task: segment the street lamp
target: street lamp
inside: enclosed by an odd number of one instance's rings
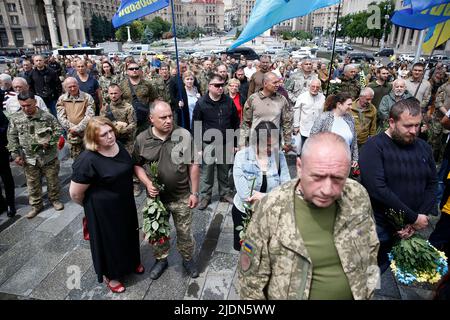
[[[387,14],[384,16],[385,20],[384,28],[382,38],[380,42],[380,49],[381,51],[384,47],[385,45],[386,29],[387,31],[388,19],[391,17]],[[390,3],[384,6],[385,12],[386,12],[390,11],[391,7]]]

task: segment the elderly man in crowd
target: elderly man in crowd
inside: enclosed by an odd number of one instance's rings
[[[404,79],[399,78],[393,81],[392,86],[392,91],[387,95],[383,97],[379,105],[377,117],[379,132],[384,131],[388,127],[387,119],[388,121],[390,111],[393,105],[397,102],[408,98],[413,96],[406,90],[406,83]]]
[[[72,159],[76,159],[84,149],[83,139],[85,130],[89,121],[94,115],[94,110],[95,106],[94,99],[87,93],[80,91],[78,83],[76,79],[72,77],[67,77],[63,84],[66,93],[60,96],[57,102],[57,109],[58,119],[62,126],[67,131],[67,139],[70,146],[70,151]]]
[[[361,150],[361,147],[367,142],[368,138],[375,135],[377,130],[377,109],[372,103],[374,95],[374,91],[369,87],[365,87],[361,92],[358,99],[354,101],[351,108],[351,112],[355,123],[355,129],[357,136],[358,150]]]
[[[309,87],[309,91],[300,94],[294,107],[294,135],[300,133],[301,137],[301,144],[303,145],[307,138],[309,138],[311,129],[315,121],[320,115],[323,111],[323,107],[325,100],[325,96],[320,92],[321,86],[321,80],[315,79],[310,82]],[[301,150],[297,150],[298,155]]]
[[[5,107],[7,114],[11,115],[11,114],[16,112],[20,110],[21,108],[18,98],[18,94],[29,92],[29,86],[25,78],[19,77],[15,77],[12,82],[12,86],[14,90],[17,95],[13,96],[9,98],[6,102]],[[42,110],[48,112],[47,106],[43,100],[40,96],[35,95],[34,97],[37,103],[37,107]]]
[[[361,90],[361,83],[357,80],[358,68],[353,64],[349,64],[344,67],[343,76],[336,80],[337,82],[330,87],[331,94],[335,94],[339,92],[348,92],[352,96],[353,100],[357,99]]]

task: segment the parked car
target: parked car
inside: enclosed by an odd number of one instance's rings
[[[348,44],[343,44],[344,49],[348,51],[353,51],[354,50],[353,47]]]
[[[238,60],[239,60],[241,55],[242,55],[248,60],[257,60],[259,59],[259,55],[251,48],[247,47],[238,47],[230,50],[222,51],[219,54],[225,53],[226,54]]]
[[[193,53],[192,52],[191,57],[202,59],[207,55],[205,53],[201,51],[198,51]]]
[[[352,52],[347,55],[350,59],[351,62],[355,62],[357,63],[365,61],[366,62],[373,62],[375,61],[374,56],[368,53],[356,52]]]
[[[0,64],[12,63],[13,61],[13,60],[9,58],[4,56],[0,56]]]
[[[343,56],[347,54],[347,50],[343,47],[342,47],[338,46],[340,47],[335,47],[335,53]]]
[[[383,48],[383,49],[375,53],[374,52],[374,56],[378,57],[382,57],[382,56],[386,57],[390,57],[390,56],[394,55],[394,50],[391,48]]]
[[[279,52],[284,50],[284,47],[282,46],[273,46],[266,48],[267,49],[263,52],[266,54],[271,54],[275,55]]]
[[[118,56],[120,60],[124,60],[125,58],[129,56],[130,55],[124,52],[111,52],[109,53],[108,54],[108,59],[110,60],[116,55]]]
[[[308,49],[310,48],[302,48],[296,51],[291,52],[291,57],[295,59],[302,59],[307,57],[311,57],[312,55],[310,50]]]

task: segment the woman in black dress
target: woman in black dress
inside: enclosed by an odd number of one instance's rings
[[[84,207],[89,229],[91,250],[94,266],[99,282],[103,282],[103,277],[110,290],[117,293],[125,292],[125,288],[119,279],[132,272],[143,273],[144,269],[140,262],[139,237],[137,213],[133,193],[133,164],[130,156],[126,150],[121,144],[116,142],[116,129],[109,119],[102,117],[94,117],[89,121],[84,137],[86,149],[74,162],[70,193],[72,200]]]

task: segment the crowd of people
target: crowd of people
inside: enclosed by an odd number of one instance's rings
[[[180,61],[179,65],[167,58],[163,60],[127,57],[123,62],[118,58],[78,56],[45,58],[39,55],[13,63],[0,77],[0,164],[5,195],[0,191],[0,210],[12,218],[16,213],[14,185],[9,162],[23,167],[28,187],[30,210],[25,217],[32,219],[44,209],[41,176],[46,177],[49,200],[56,211],[65,209],[60,197],[58,150],[66,143],[74,160],[70,196],[85,209],[84,236],[90,241],[93,261],[99,282],[105,281],[112,292],[126,291],[121,279],[131,272],[144,273],[144,267],[140,262],[137,212],[134,198],[140,195],[143,186],[148,197],[159,196],[174,220],[178,250],[183,258],[183,266],[191,277],[199,276],[192,226],[193,209],[205,210],[212,202],[216,168],[219,200],[231,204],[235,230],[233,248],[240,252],[239,270],[241,297],[261,299],[371,299],[380,273],[388,268],[387,256],[396,237],[406,238],[428,226],[428,216],[442,211],[440,220],[430,238],[431,243],[449,255],[450,225],[449,169],[450,147],[447,142],[450,125],[450,80],[445,66],[438,64],[428,71],[423,63],[356,63],[347,56],[328,64],[312,59],[277,59],[265,54],[255,61],[233,58],[224,54],[201,59],[193,58]],[[153,245],[156,262],[150,270],[150,278],[157,280],[167,267],[170,245]],[[404,212],[407,224],[400,232],[393,228],[386,215],[390,209]],[[150,178],[150,164],[156,161],[163,190],[156,188]],[[290,176],[286,160],[288,154],[297,155],[297,177]],[[242,224],[251,211],[253,216],[242,239]]]

